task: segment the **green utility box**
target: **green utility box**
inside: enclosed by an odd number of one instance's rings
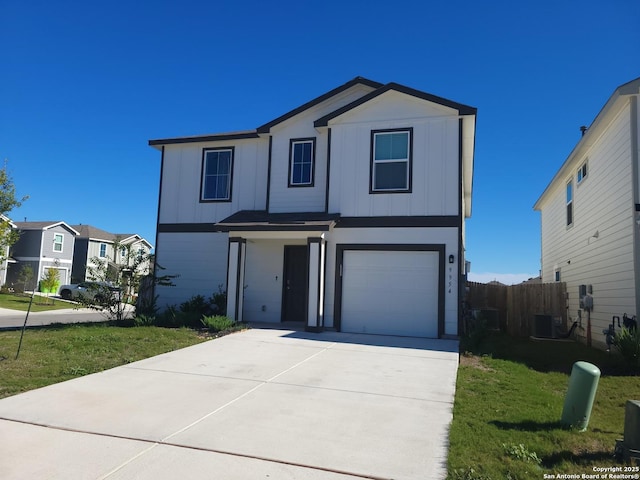
[[[561,421],[564,425],[576,428],[580,431],[585,431],[587,428],[597,389],[598,383],[601,373],[598,367],[587,362],[579,361],[574,364],[571,373],[568,390],[566,396]]]

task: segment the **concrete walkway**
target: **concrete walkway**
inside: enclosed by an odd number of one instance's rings
[[[117,368],[0,400],[0,477],[4,479],[212,479],[326,479],[330,480],[377,479],[444,479],[458,360],[457,341],[346,334],[331,332],[317,334],[275,329],[253,329]]]

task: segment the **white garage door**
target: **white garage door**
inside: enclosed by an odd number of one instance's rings
[[[438,338],[438,277],[439,253],[430,251],[375,251],[345,250],[343,257],[341,331],[346,332],[425,337]]]

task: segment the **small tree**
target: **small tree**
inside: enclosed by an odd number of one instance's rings
[[[124,320],[132,312],[132,308],[127,308],[128,304],[132,303],[140,288],[142,280],[146,278],[145,290],[155,285],[174,286],[172,281],[178,275],[166,275],[158,276],[150,274],[151,267],[154,263],[154,255],[143,251],[132,251],[131,245],[121,243],[118,238],[114,243],[114,256],[113,260],[96,257],[91,258],[87,268],[88,276],[97,283],[93,286],[94,290],[90,296],[78,299],[79,303],[84,306],[102,311],[112,320]],[[156,265],[159,270],[163,268]],[[150,305],[145,306],[150,309]]]
[[[30,288],[35,288],[35,285],[31,285],[34,278],[34,272],[32,266],[28,264],[23,264],[18,274],[18,291],[21,293]]]
[[[58,269],[54,268],[48,268],[44,276],[40,282],[41,288],[47,295],[47,299],[49,293],[56,291],[59,285],[59,273]]]
[[[20,199],[16,199],[15,186],[11,177],[8,172],[6,161],[5,164],[0,170],[0,265],[4,265],[8,255],[9,248],[16,243],[19,238],[19,234],[12,226],[11,222],[8,217],[10,211],[21,206],[24,201],[28,199],[28,196],[25,196]]]

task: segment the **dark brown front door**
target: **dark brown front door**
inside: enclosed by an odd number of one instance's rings
[[[283,308],[282,321],[296,321],[303,322],[306,318],[306,291],[308,272],[307,246],[285,246],[284,255]]]

